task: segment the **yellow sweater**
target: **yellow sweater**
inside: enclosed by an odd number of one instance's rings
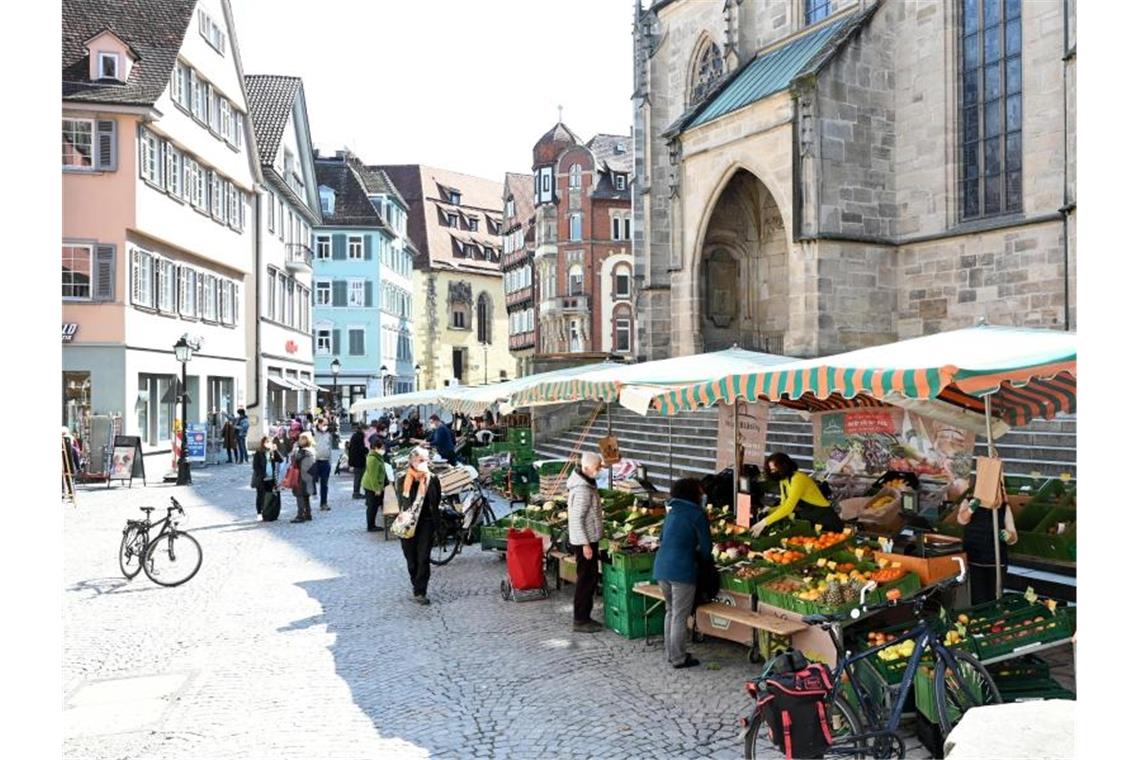
[[[771,525],[781,519],[791,516],[796,506],[801,500],[811,505],[822,507],[827,507],[830,503],[823,495],[815,481],[805,473],[795,472],[790,479],[780,480],[781,501],[779,505],[766,519],[766,524]]]

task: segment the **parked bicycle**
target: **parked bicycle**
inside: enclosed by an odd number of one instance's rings
[[[993,680],[980,661],[971,655],[944,645],[930,615],[926,611],[926,603],[935,595],[964,581],[966,573],[964,562],[957,558],[961,571],[959,575],[926,588],[910,600],[899,602],[892,600],[869,607],[865,605],[866,593],[876,586],[871,582],[861,590],[860,605],[851,612],[853,619],[901,604],[911,604],[919,623],[888,643],[854,654],[843,648],[840,615],[805,615],[803,622],[826,629],[840,656],[837,666],[830,670],[831,689],[825,698],[827,713],[825,722],[832,742],[822,757],[879,758],[905,757],[905,744],[898,731],[904,704],[913,687],[920,664],[934,667],[933,695],[940,728],[944,737],[971,707],[1001,703],[1001,697]],[[890,646],[897,646],[909,640],[915,643],[898,687],[888,687],[880,699],[855,666]],[[746,691],[757,702],[750,716],[740,720],[744,730],[745,758],[755,758],[759,750],[767,747],[769,736],[783,736],[782,731],[770,731],[762,707],[766,699],[764,676],[746,683]],[[857,703],[854,707],[841,692],[846,681]]]
[[[462,546],[472,544],[476,538],[477,532],[482,526],[493,524],[497,519],[489,500],[476,479],[470,485],[455,495],[445,495],[440,506],[441,517],[429,559],[431,563],[438,566],[445,565],[462,550]]]
[[[189,581],[199,570],[202,560],[202,549],[195,538],[177,527],[180,518],[185,517],[184,508],[171,496],[171,506],[167,508],[167,516],[160,521],[150,523],[150,514],[156,508],[150,507],[140,507],[146,518],[141,520],[128,520],[124,529],[119,552],[119,565],[125,577],[132,580],[142,570],[152,581],[160,585],[172,587]],[[157,527],[158,531],[152,540],[151,530]]]

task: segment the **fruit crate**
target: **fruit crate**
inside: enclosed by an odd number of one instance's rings
[[[480,541],[482,550],[506,550],[506,536],[508,528],[495,526],[482,526],[480,533]]]
[[[915,676],[913,691],[916,711],[929,720],[937,724],[939,720],[934,692],[934,671],[932,665],[920,665]]]
[[[997,682],[998,690],[1004,702],[1016,702],[1033,701],[1047,699],[1058,699],[1075,700],[1076,696],[1074,692],[1065,688],[1053,678],[1046,676],[1042,677]]]
[[[623,593],[630,593],[634,585],[640,582],[652,581],[652,563],[647,567],[635,569],[620,568],[610,563],[603,563],[602,568],[602,579],[607,594],[611,587]],[[610,555],[611,560],[617,555]]]
[[[922,587],[921,581],[917,573],[907,572],[898,580],[879,585],[872,591],[868,593],[868,603],[882,603],[887,601],[887,593],[893,589],[898,589],[904,599],[918,593]]]
[[[643,610],[636,610],[631,607],[623,609],[607,604],[604,612],[605,626],[622,636],[629,639],[637,639],[644,638],[648,635],[662,635],[664,630],[664,621],[665,615],[663,606],[654,611],[649,617],[647,621]]]
[[[1046,643],[1070,638],[1074,634],[1075,626],[1071,608],[1058,606],[1055,613],[1051,613],[1045,606],[1035,604],[1020,611],[1007,613],[1002,619],[988,621],[984,624],[972,623],[967,626],[968,636],[972,641],[980,659],[984,660],[1012,653],[1021,648],[1035,644]]]
[[[533,443],[533,432],[528,428],[513,428],[508,431],[507,438],[509,443],[525,447],[530,447]]]
[[[1024,532],[1019,531],[1018,542],[1009,548],[1011,552],[1045,558],[1072,562],[1076,561],[1077,536],[1076,525],[1076,509],[1068,507],[1054,507],[1047,512],[1032,530]],[[1049,534],[1048,529],[1060,522],[1066,523],[1066,531],[1061,534]]]
[[[634,574],[652,571],[655,558],[655,552],[636,552],[616,551],[609,554],[610,564],[616,570]]]
[[[568,467],[569,460],[544,460],[533,464],[538,471],[540,476],[554,476],[556,477],[562,473],[565,467],[567,476],[573,471],[573,467]]]
[[[1048,662],[1040,657],[1032,654],[1023,657],[1004,661],[987,666],[987,670],[1000,688],[1004,682],[1012,683],[1050,677],[1050,666]]]

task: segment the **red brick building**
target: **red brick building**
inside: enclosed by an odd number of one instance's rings
[[[534,258],[534,300],[538,307],[535,336],[538,355],[556,353],[603,353],[632,354],[634,330],[633,311],[633,260],[630,240],[632,211],[630,185],[632,174],[631,136],[600,134],[584,143],[560,121],[537,142],[533,149]]]

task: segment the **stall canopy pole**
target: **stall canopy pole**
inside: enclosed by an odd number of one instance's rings
[[[729,508],[735,513],[736,505],[736,494],[739,493],[740,485],[740,474],[741,464],[739,450],[739,401],[734,399],[733,422],[733,502]]]
[[[993,532],[993,537],[995,557],[995,599],[1000,601],[1003,586],[1002,569],[1000,559],[1000,534],[998,513],[1001,507],[1000,503],[992,510]],[[993,441],[992,422],[991,395],[984,396],[988,457],[995,458],[995,449]]]
[[[673,451],[672,423],[671,425],[672,416],[667,416],[668,451],[669,483],[671,488],[674,478]]]
[[[607,402],[606,406],[607,422],[607,436],[612,436],[612,419],[611,410],[612,402]],[[609,489],[613,490],[615,486],[613,479],[613,466],[611,462],[608,468],[609,478]]]

